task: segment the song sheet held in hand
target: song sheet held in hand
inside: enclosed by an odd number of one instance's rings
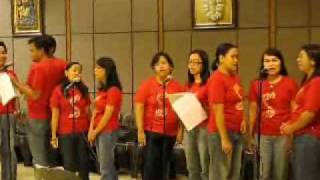
[[[195,127],[200,124],[203,120],[207,119],[207,115],[201,104],[197,98],[193,93],[187,92],[185,93],[180,93],[170,94],[168,95],[171,105],[176,113],[183,123],[185,127],[188,131],[192,130]]]

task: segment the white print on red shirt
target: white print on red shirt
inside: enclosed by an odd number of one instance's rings
[[[263,104],[265,105],[266,109],[264,114],[265,118],[273,118],[275,116],[276,112],[274,108],[269,104],[270,101],[276,98],[276,94],[273,90],[272,92],[266,93],[263,94]]]
[[[76,103],[80,101],[81,98],[80,95],[74,95],[74,96],[69,98],[68,100],[71,105],[72,106],[73,106],[72,112],[69,114],[68,118],[76,119],[80,117],[81,113],[79,108],[76,105]],[[74,109],[74,113],[73,111]]]
[[[243,100],[243,95],[242,97],[240,90],[241,92],[241,88],[239,84],[235,84],[233,87],[233,89],[235,93],[241,101],[236,104],[235,107],[236,110],[241,111],[244,109]]]
[[[155,111],[155,115],[156,119],[163,119],[164,116],[167,116],[168,113],[167,102],[165,102],[166,106],[165,104],[166,108],[165,106],[165,113],[164,115],[163,106],[164,108],[163,99],[163,93],[158,93],[156,97],[157,107]],[[165,99],[169,96],[167,95],[169,94],[165,93]],[[166,99],[165,101],[167,101]]]

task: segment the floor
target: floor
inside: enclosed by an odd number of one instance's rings
[[[22,164],[18,164],[18,176],[17,180],[33,180],[34,178],[34,173],[33,168],[29,167],[26,167]],[[136,179],[134,178],[132,178],[128,175],[124,174],[122,174],[119,176],[119,180],[138,180]],[[91,173],[90,176],[90,180],[99,180],[99,175],[97,174]],[[177,176],[176,180],[187,180],[187,178],[182,176],[178,177]],[[142,178],[138,178],[138,179],[139,180]],[[1,168],[0,170],[1,172]]]

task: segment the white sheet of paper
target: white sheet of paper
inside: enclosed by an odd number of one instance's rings
[[[186,129],[189,131],[191,130],[198,125],[204,120],[207,119],[207,115],[201,104],[197,98],[193,93],[177,93],[175,94],[169,94],[169,100],[174,110],[183,123]]]
[[[12,99],[16,97],[15,91],[11,81],[10,78],[7,73],[2,73],[4,72],[0,73],[0,98],[3,105],[5,105]]]

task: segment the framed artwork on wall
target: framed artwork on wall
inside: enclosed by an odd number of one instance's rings
[[[43,29],[42,0],[12,0],[12,21],[13,35],[16,36],[30,36],[39,35],[43,33]]]
[[[232,28],[236,27],[236,16],[237,10],[236,12],[237,5],[236,0],[192,0],[193,18],[193,28],[196,29],[206,29],[227,28]]]

